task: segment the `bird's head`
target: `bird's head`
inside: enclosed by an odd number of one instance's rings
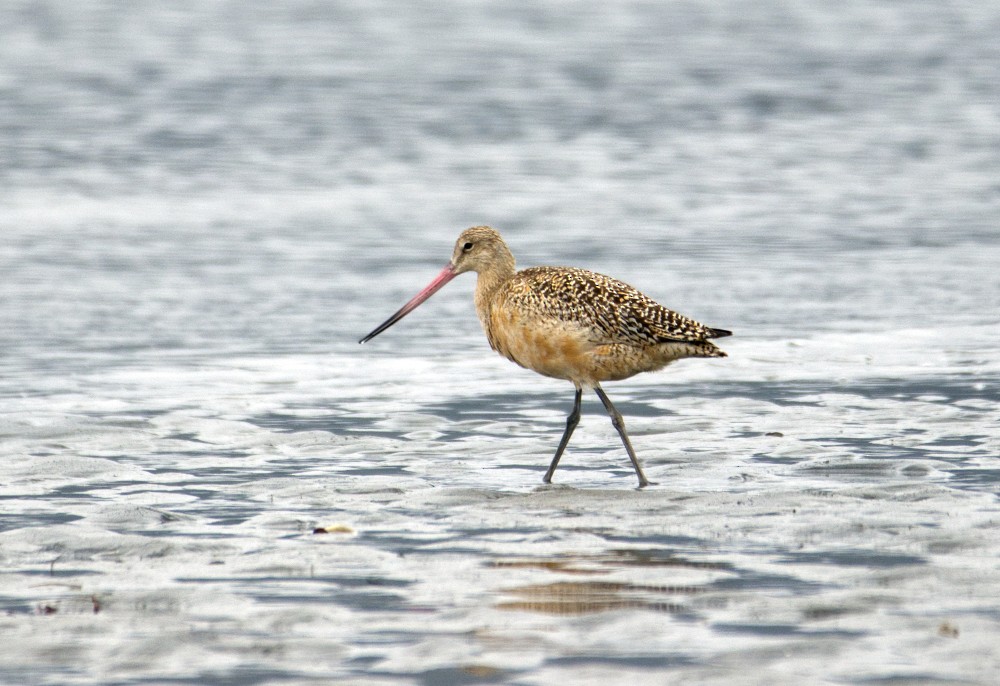
[[[455,275],[470,271],[481,272],[495,268],[508,262],[513,263],[513,257],[500,235],[495,229],[487,226],[475,226],[463,231],[456,241],[450,264]]]

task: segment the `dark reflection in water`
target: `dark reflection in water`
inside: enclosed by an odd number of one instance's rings
[[[801,552],[790,552],[779,558],[780,562],[788,564],[827,564],[873,568],[891,568],[903,566],[925,565],[929,562],[926,558],[919,556],[899,554],[888,554],[875,551],[858,549],[847,551],[829,551],[813,553]]]
[[[654,599],[658,596],[682,596],[702,591],[693,587],[654,586],[607,582],[555,582],[551,583],[516,587],[505,589],[504,593],[517,599],[498,602],[495,607],[502,610],[518,610],[557,615],[580,615],[627,609],[642,609],[682,616],[692,616],[692,612],[681,603]]]

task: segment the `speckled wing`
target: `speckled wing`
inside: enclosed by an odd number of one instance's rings
[[[631,286],[619,280],[583,269],[563,267],[536,267],[519,271],[506,289],[505,297],[524,312],[533,312],[542,317],[555,319],[593,330],[594,342],[599,344],[616,343],[646,344],[668,342],[697,342],[728,335],[728,331],[710,328],[664,307]]]

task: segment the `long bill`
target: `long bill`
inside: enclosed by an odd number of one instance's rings
[[[453,266],[449,263],[429,284],[394,314],[358,342],[364,344],[393,325],[415,309],[456,276]]]

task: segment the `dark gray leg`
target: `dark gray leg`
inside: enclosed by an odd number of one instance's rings
[[[618,432],[629,456],[639,480],[639,488],[646,487],[650,483],[645,476],[639,463],[626,431],[622,415],[619,413],[601,387],[597,385],[595,390],[612,419],[612,423]]]
[[[542,480],[546,483],[550,483],[554,472],[575,428],[579,422],[582,396],[582,389],[577,387],[576,391],[573,409],[567,419],[566,428],[550,466]]]

